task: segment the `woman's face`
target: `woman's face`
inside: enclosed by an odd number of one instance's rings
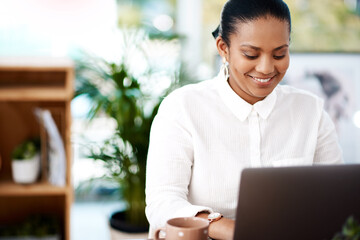
[[[248,103],[253,104],[269,95],[282,79],[287,71],[289,64],[289,26],[286,21],[282,21],[270,16],[264,17],[245,23],[241,22],[237,23],[237,31],[230,35],[230,46],[227,46],[220,36],[217,40],[217,46],[221,56],[225,56],[229,64],[229,83],[233,90]]]

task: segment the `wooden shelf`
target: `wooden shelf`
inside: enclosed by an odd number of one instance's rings
[[[30,57],[21,58],[17,57],[0,57],[0,153],[1,157],[0,168],[0,223],[5,225],[13,221],[20,221],[30,215],[47,213],[56,215],[60,222],[61,240],[70,240],[70,213],[73,196],[73,190],[71,184],[71,165],[72,161],[71,144],[71,102],[73,95],[74,67],[72,61],[66,58]],[[25,185],[14,183],[12,178],[11,154],[16,145],[31,137],[35,137],[42,136],[42,170],[39,182],[33,184]],[[47,149],[47,134],[45,129],[39,122],[34,113],[37,108],[49,110],[57,127],[65,148],[66,166],[65,187],[54,186],[47,182],[48,171],[47,167],[49,162]]]
[[[1,182],[0,183],[0,197],[5,196],[20,196],[18,197],[25,196],[46,196],[63,195],[67,194],[72,190],[68,187],[60,187],[54,186],[46,182],[42,182],[26,185],[17,184],[12,181],[3,181]]]
[[[62,89],[54,88],[44,88],[36,87],[38,88],[30,87],[25,88],[23,87],[19,87],[17,88],[0,88],[0,101],[56,101],[67,100],[72,98],[72,92],[68,91],[67,92]]]
[[[73,62],[69,58],[63,57],[55,57],[39,56],[33,57],[35,56],[28,56],[20,57],[16,56],[14,57],[0,57],[0,69],[9,69],[21,71],[25,70],[28,71],[34,71],[44,69],[54,71],[67,69],[68,70],[72,70],[74,66]]]

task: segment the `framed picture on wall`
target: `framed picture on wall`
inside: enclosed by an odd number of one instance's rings
[[[360,53],[291,53],[289,69],[284,78],[282,84],[290,85],[307,90],[319,96],[324,99],[325,108],[334,122],[338,133],[340,145],[342,146],[345,162],[350,163],[360,163]]]

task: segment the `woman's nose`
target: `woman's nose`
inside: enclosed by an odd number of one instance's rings
[[[265,75],[266,75],[270,74],[274,72],[274,63],[272,58],[265,56],[261,58],[260,58],[257,64],[255,69],[256,71]]]

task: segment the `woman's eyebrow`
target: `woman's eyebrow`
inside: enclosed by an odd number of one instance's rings
[[[254,45],[247,44],[243,44],[240,46],[244,47],[248,47],[253,49],[257,51],[260,51],[261,49],[261,48],[253,46]],[[282,45],[274,49],[274,51],[276,51],[286,47],[290,47],[289,46],[288,44],[283,44],[285,45]]]
[[[284,44],[284,45],[278,47],[274,49],[275,51],[279,50],[283,48],[289,47],[289,45],[288,44]]]
[[[244,44],[240,45],[243,47],[248,47],[258,51],[262,49],[261,48],[253,46],[249,44]]]

